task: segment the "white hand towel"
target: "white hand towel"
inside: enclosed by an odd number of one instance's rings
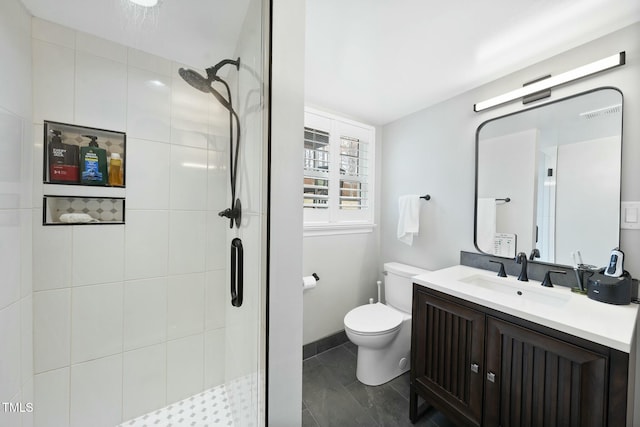
[[[476,243],[479,249],[490,254],[494,254],[495,249],[494,245],[496,229],[496,203],[495,198],[478,198],[477,205],[476,230]]]
[[[420,200],[419,195],[404,195],[399,198],[399,218],[397,230],[397,236],[400,241],[411,246],[413,242],[414,235],[418,236],[419,228],[419,216]]]
[[[60,216],[60,222],[67,223],[89,223],[100,222],[89,215],[84,213],[65,213]]]

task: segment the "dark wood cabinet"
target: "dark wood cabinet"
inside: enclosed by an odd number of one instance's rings
[[[447,406],[455,410],[457,419],[464,419],[469,425],[480,425],[482,409],[483,379],[481,369],[484,358],[485,314],[423,292],[415,292],[414,297],[413,328],[417,333],[412,336],[412,386],[420,391],[420,395],[428,401]],[[417,405],[412,401],[411,419],[415,421],[417,414]],[[415,400],[415,392],[410,395]]]
[[[597,427],[606,425],[605,405],[607,401],[607,357],[513,324],[487,316],[486,363],[487,376],[493,379],[485,381],[486,403],[484,417],[484,426],[554,426]]]
[[[617,427],[626,425],[628,354],[557,331],[420,286],[414,285],[412,329],[410,417],[414,423],[429,406],[435,407],[460,426],[522,427],[535,426]],[[420,406],[419,396],[426,402]]]

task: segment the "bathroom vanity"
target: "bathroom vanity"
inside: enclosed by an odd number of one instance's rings
[[[435,407],[458,425],[467,426],[626,426],[628,419],[629,375],[631,365],[635,364],[635,326],[638,313],[638,305],[615,306],[594,301],[565,287],[543,288],[538,281],[520,282],[513,277],[497,278],[493,272],[460,265],[414,277],[412,329],[410,417],[414,423],[429,406]],[[418,397],[422,397],[427,403],[420,405]]]

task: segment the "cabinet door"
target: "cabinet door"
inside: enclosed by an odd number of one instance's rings
[[[466,424],[480,425],[482,414],[484,337],[484,314],[422,291],[416,291],[414,295],[412,381],[415,387],[427,402],[455,419],[463,420]]]
[[[549,426],[601,427],[606,425],[608,357],[488,316],[487,321],[486,361],[487,377],[485,384],[485,404],[484,425],[506,427]]]

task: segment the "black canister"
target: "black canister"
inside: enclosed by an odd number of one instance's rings
[[[628,272],[624,271],[623,275],[619,277],[613,277],[605,275],[601,273],[596,273],[588,279],[587,294],[590,299],[611,304],[622,305],[630,304],[631,298],[631,288],[632,278]]]

